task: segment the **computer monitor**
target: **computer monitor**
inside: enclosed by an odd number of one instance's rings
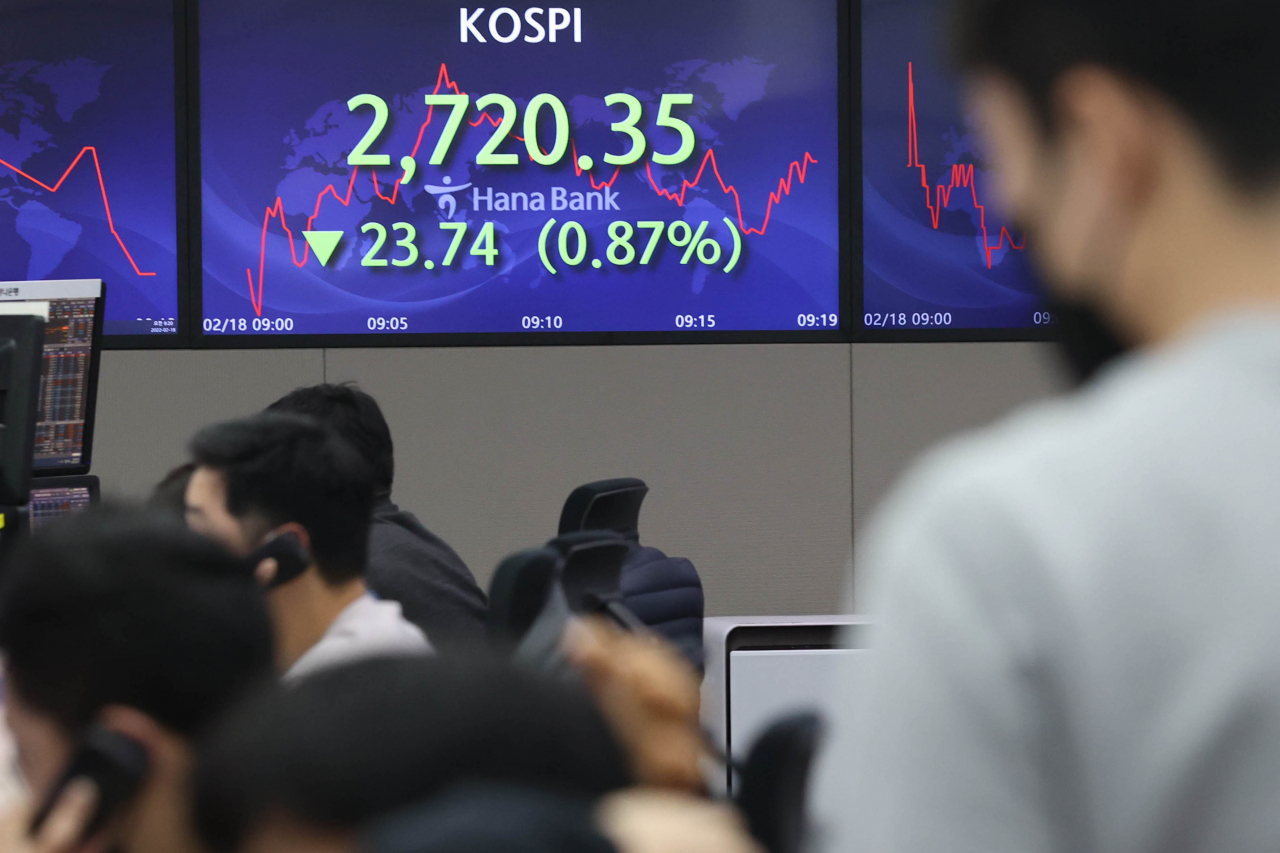
[[[0,303],[0,507],[14,507],[26,503],[31,485],[33,452],[44,335],[50,303],[32,301],[23,303]]]
[[[66,280],[59,281],[0,282],[0,302],[33,301],[49,302],[36,431],[33,472],[36,477],[87,474],[90,468],[93,430],[102,335],[102,325],[105,290],[101,280]]]
[[[98,502],[100,493],[99,479],[94,476],[43,477],[31,490],[27,509],[29,529],[33,533],[53,521],[85,510]]]

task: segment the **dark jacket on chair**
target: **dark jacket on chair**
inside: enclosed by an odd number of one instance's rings
[[[685,558],[669,557],[658,549],[634,543],[623,565],[620,585],[625,605],[648,626],[674,643],[700,671],[704,665],[703,632],[704,594],[698,573],[691,561]]]

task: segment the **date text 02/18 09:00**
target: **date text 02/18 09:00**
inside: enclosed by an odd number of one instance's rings
[[[867,313],[864,317],[864,325],[869,328],[935,328],[952,326],[953,319],[950,312],[920,312],[909,314],[901,312],[899,313]],[[1034,326],[1049,326],[1057,324],[1057,318],[1053,313],[1046,311],[1036,311],[1032,318]]]

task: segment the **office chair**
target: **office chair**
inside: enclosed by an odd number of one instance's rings
[[[806,807],[812,765],[821,740],[823,725],[816,713],[801,713],[782,718],[768,727],[753,746],[739,773],[739,792],[735,798],[752,834],[769,853],[800,853],[805,847],[809,827]]]
[[[561,535],[587,530],[607,530],[621,536],[629,545],[629,551],[623,563],[620,581],[622,604],[652,630],[675,644],[700,672],[704,663],[702,625],[705,605],[701,581],[694,565],[687,559],[670,557],[656,548],[642,546],[639,540],[639,514],[649,489],[642,479],[622,478],[589,483],[574,490],[563,505],[559,528]]]
[[[620,535],[610,530],[586,530],[562,535],[551,541],[547,547],[560,553],[562,558],[560,581],[571,610],[578,615],[604,615],[629,632],[648,632],[648,626],[626,607],[621,590],[621,580],[623,565],[631,550],[631,544]]]
[[[498,567],[490,584],[487,620],[488,635],[494,644],[508,651],[513,650],[525,637],[546,606],[558,577],[562,558],[558,552],[545,548],[537,548],[519,552],[507,558]]]
[[[612,530],[631,542],[638,542],[638,521],[641,508],[649,489],[644,481],[633,478],[622,478],[591,483],[579,487],[570,494],[563,507],[559,527],[559,535],[588,530]]]
[[[549,673],[562,674],[569,670],[559,647],[566,627],[575,615],[604,615],[627,630],[648,631],[642,622],[623,605],[619,585],[622,563],[628,552],[628,543],[611,531],[584,531],[556,538],[543,548],[522,551],[502,561],[491,583],[488,633],[494,647],[517,662]]]

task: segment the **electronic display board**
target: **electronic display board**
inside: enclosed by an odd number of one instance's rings
[[[180,290],[179,175],[176,95],[175,3],[165,0],[0,0],[0,280],[100,279],[108,285],[103,330],[107,344],[164,345],[182,337],[179,316]]]
[[[1026,237],[991,204],[992,174],[972,121],[963,108],[956,76],[945,60],[945,3],[935,0],[862,0],[861,25],[863,278],[860,323],[863,339],[940,339],[982,336],[1009,338],[1045,336],[1055,320],[1046,307],[1026,253]]]
[[[560,7],[512,7],[417,0],[218,1],[201,3],[198,19],[201,285],[198,321],[203,344],[270,345],[325,335],[363,344],[481,341],[499,334],[526,343],[584,335],[621,342],[659,334],[674,339],[752,339],[839,340],[848,333],[850,251],[841,124],[856,107],[848,73],[849,6],[839,0],[653,0],[640,6],[607,0]]]

